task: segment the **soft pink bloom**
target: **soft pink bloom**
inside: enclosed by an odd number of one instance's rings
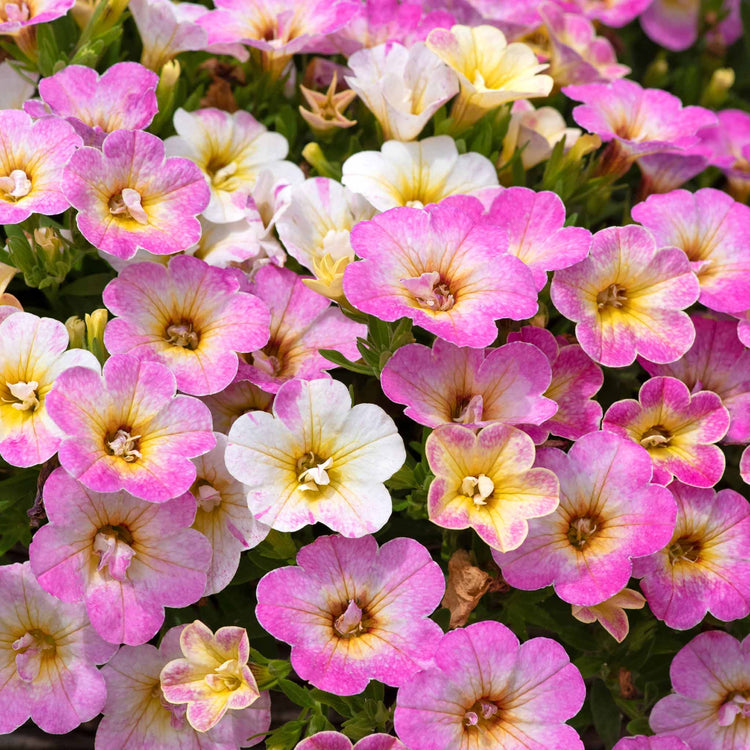
[[[30,72],[24,69],[21,64],[11,59],[0,62],[0,78],[3,82],[3,87],[0,91],[0,110],[11,109],[23,109],[25,103],[34,95],[39,74]]]
[[[670,542],[661,551],[634,561],[634,576],[641,578],[641,587],[655,616],[664,621],[670,628],[685,630],[698,625],[709,611],[719,620],[728,621],[746,617],[750,609],[750,562],[747,551],[750,541],[750,503],[732,489],[725,489],[717,493],[710,489],[693,488],[676,481],[668,486],[677,501],[678,511],[676,525]]]
[[[425,548],[413,539],[395,538],[379,548],[373,536],[350,540],[340,536],[323,536],[298,551],[297,565],[273,570],[258,582],[256,615],[262,627],[278,639],[292,645],[291,663],[298,675],[320,689],[339,695],[353,695],[361,692],[372,678],[391,686],[402,685],[415,673],[429,665],[442,635],[441,628],[428,618],[440,603],[445,587],[443,573]]]
[[[629,622],[625,609],[640,609],[644,607],[646,600],[641,594],[625,587],[618,593],[601,603],[588,606],[572,605],[572,616],[581,622],[588,623],[599,622],[602,627],[619,643],[623,642],[629,633]]]
[[[712,391],[720,396],[731,417],[730,427],[723,441],[730,443],[744,443],[750,441],[750,353],[737,338],[735,321],[728,319],[715,319],[697,315],[691,316],[696,332],[694,345],[679,359],[669,364],[656,364],[644,358],[639,358],[640,363],[651,376],[672,376],[682,381],[692,391]]]
[[[658,701],[652,710],[649,720],[651,727],[656,733],[673,735],[685,741],[692,750],[735,750],[750,746],[750,704],[748,696],[750,692],[750,637],[740,642],[725,632],[715,630],[699,634],[677,653],[669,669],[674,692]]]
[[[576,322],[576,336],[584,351],[597,362],[610,367],[622,367],[632,363],[638,354],[657,362],[672,362],[680,358],[692,345],[695,334],[690,318],[682,310],[695,302],[699,294],[699,284],[684,253],[673,247],[659,247],[650,233],[641,226],[629,226],[605,228],[594,235],[590,256],[574,266],[555,273],[551,288],[551,298],[556,308],[566,317]]]
[[[4,135],[0,144],[0,224],[16,224],[22,222],[34,213],[54,215],[65,211],[70,205],[62,190],[61,183],[62,170],[82,141],[69,124],[55,118],[45,118],[35,121],[26,113],[15,109],[0,110],[0,131]]]
[[[182,395],[175,396],[176,386],[174,377],[166,367],[154,362],[140,362],[130,355],[112,355],[105,364],[102,377],[97,372],[79,367],[72,368],[59,375],[54,388],[47,397],[47,406],[51,417],[67,435],[59,447],[59,459],[62,466],[88,488],[98,492],[113,492],[123,489],[139,498],[161,503],[183,494],[192,485],[196,475],[195,467],[189,459],[207,452],[215,445],[209,409],[196,398]]]
[[[96,750],[120,750],[126,746],[138,750],[235,750],[239,747],[249,747],[262,742],[271,720],[269,694],[265,692],[247,708],[227,713],[215,727],[205,733],[196,731],[187,723],[185,706],[170,703],[165,699],[160,683],[160,673],[166,664],[181,657],[180,634],[185,626],[178,626],[166,631],[158,650],[154,646],[144,645],[136,647],[124,646],[102,671],[107,687],[107,701],[103,710],[104,716],[97,729]]]
[[[585,687],[578,669],[572,664],[562,646],[548,638],[534,638],[522,644],[508,628],[496,621],[486,621],[451,631],[444,636],[436,652],[433,666],[419,673],[399,690],[394,718],[396,732],[411,750],[466,750],[498,748],[564,748],[568,750],[583,750],[583,745],[574,729],[563,723],[578,712],[585,700]]]
[[[92,68],[80,65],[69,65],[50,77],[42,79],[39,83],[39,94],[52,114],[66,119],[83,139],[84,145],[100,147],[108,133],[121,129],[138,130],[146,128],[151,122],[158,109],[155,92],[159,79],[155,73],[134,62],[120,62],[112,66],[101,76]]]
[[[691,750],[691,748],[681,740],[674,736],[648,736],[641,735],[637,736],[623,738],[614,746],[613,750]]]
[[[638,165],[641,171],[641,184],[639,188],[639,194],[644,197],[654,193],[667,193],[678,188],[686,182],[702,172],[708,165],[708,148],[704,146],[695,146],[686,153],[670,152],[656,153],[638,158]]]
[[[739,466],[741,478],[746,484],[750,484],[750,445],[742,453]]]
[[[227,444],[226,435],[215,433],[216,447],[204,455],[194,459],[197,475],[190,491],[197,501],[197,509],[192,528],[202,533],[209,541],[213,551],[210,565],[207,572],[205,596],[221,591],[230,583],[238,568],[242,551],[257,546],[268,534],[269,528],[255,519],[247,507],[245,486],[228,473],[224,460]]]
[[[213,427],[215,431],[227,434],[232,425],[239,417],[248,412],[260,410],[265,411],[270,411],[273,400],[273,395],[262,390],[247,380],[237,379],[221,392],[200,399],[209,407],[213,420]]]
[[[522,431],[504,424],[492,424],[478,432],[462,424],[438,426],[427,439],[424,451],[435,477],[429,486],[428,509],[430,520],[439,526],[452,529],[472,528],[493,549],[508,551],[519,547],[528,534],[528,519],[550,515],[558,506],[559,487],[555,474],[545,469],[533,468],[535,453],[533,441]]]
[[[555,414],[555,403],[542,395],[550,385],[551,367],[541,351],[531,344],[511,343],[492,349],[460,348],[437,337],[431,349],[421,344],[409,344],[398,349],[388,361],[382,372],[381,385],[386,396],[393,401],[408,405],[404,413],[418,423],[431,427],[453,422],[479,427],[498,421],[513,425],[522,423],[541,424]]]
[[[47,412],[46,398],[61,373],[71,367],[86,367],[98,373],[99,365],[92,353],[79,349],[65,351],[69,343],[67,329],[58,321],[7,308],[14,312],[0,321],[0,456],[13,466],[31,466],[43,463],[56,453],[63,434]]]
[[[87,489],[59,467],[44,484],[44,505],[49,522],[34,534],[30,550],[32,568],[42,588],[65,602],[84,602],[93,627],[108,642],[135,645],[146,642],[158,631],[164,620],[164,606],[184,607],[197,601],[204,592],[211,548],[204,536],[189,528],[196,513],[196,501],[187,493],[164,504],[147,503],[124,492],[102,494]]]
[[[631,213],[634,219],[645,226],[654,236],[658,245],[679,247],[686,253],[702,287],[699,302],[709,308],[722,312],[736,313],[750,308],[750,207],[737,203],[723,191],[708,188],[692,193],[679,189],[664,195],[652,195],[644,202],[634,206]]]
[[[390,322],[407,315],[418,325],[456,345],[478,347],[489,346],[497,336],[496,320],[502,318],[518,320],[530,317],[537,312],[536,291],[532,274],[522,261],[507,252],[508,240],[505,230],[484,220],[482,204],[474,197],[456,196],[422,209],[397,208],[358,224],[352,231],[352,246],[361,260],[347,266],[344,276],[344,291],[347,298],[358,309]]]
[[[196,242],[200,234],[200,225],[196,217],[208,205],[209,191],[198,168],[187,159],[173,158],[165,159],[164,143],[154,135],[141,131],[120,130],[109,134],[104,140],[101,151],[91,147],[81,148],[73,154],[63,172],[63,190],[70,203],[78,210],[77,225],[84,236],[98,249],[124,259],[131,258],[139,247],[160,255],[183,251]]]
[[[267,306],[254,295],[239,291],[240,279],[235,271],[217,268],[191,256],[175,256],[166,268],[158,263],[140,263],[128,266],[104,289],[103,302],[117,317],[107,324],[104,341],[111,354],[131,354],[140,361],[154,361],[166,366],[175,376],[178,390],[194,395],[205,395],[223,390],[236,377],[238,366],[238,352],[252,351],[266,345],[269,334],[269,314]]]
[[[531,520],[527,539],[517,550],[504,553],[492,552],[507,582],[513,587],[534,591],[554,583],[556,595],[572,604],[587,606],[598,604],[613,596],[626,585],[631,575],[631,558],[650,554],[664,547],[671,537],[675,522],[676,504],[667,488],[649,483],[651,476],[651,460],[644,449],[611,433],[597,432],[585,435],[574,444],[567,455],[554,447],[537,451],[537,465],[551,469],[560,481],[560,505],[552,515]]]
[[[721,168],[728,180],[730,192],[736,199],[745,202],[750,194],[750,113],[735,109],[728,109],[717,112],[718,126],[705,128],[699,132],[702,143],[710,150],[709,163]]]
[[[538,426],[526,423],[521,426],[529,433],[537,444],[543,443],[550,433],[574,441],[587,433],[598,430],[603,408],[593,397],[603,385],[603,374],[601,368],[576,344],[572,344],[563,337],[555,337],[550,331],[533,326],[525,326],[520,331],[508,333],[508,342],[524,342],[532,344],[542,351],[548,359],[552,370],[551,382],[543,395],[557,404],[557,411],[547,420]]]
[[[240,376],[254,383],[264,390],[275,393],[284,382],[293,378],[308,380],[330,377],[326,371],[336,366],[320,354],[318,349],[334,349],[350,360],[358,360],[357,337],[367,338],[367,327],[348,318],[326,298],[309,289],[298,275],[287,269],[268,265],[258,270],[251,286],[254,295],[267,304],[271,311],[270,338],[262,349],[258,346],[245,349],[247,363],[240,366]]]
[[[701,7],[700,0],[682,0],[678,3],[673,0],[654,0],[641,15],[639,19],[641,26],[648,37],[655,42],[665,48],[676,51],[687,49],[695,43],[698,37],[698,30]]]
[[[568,0],[572,10],[580,12],[586,17],[593,20],[601,21],[604,25],[618,28],[627,25],[642,13],[648,6],[652,0],[607,0],[603,2],[599,0]]]
[[[714,444],[723,438],[729,426],[730,416],[718,395],[709,391],[690,392],[684,383],[674,377],[652,377],[640,388],[638,401],[630,399],[613,403],[604,416],[602,428],[641,445],[647,450],[653,463],[653,482],[666,485],[675,477],[686,484],[698,487],[712,487],[722,478],[725,466],[725,458],[721,449]]]
[[[226,461],[229,472],[248,487],[248,507],[259,520],[280,531],[294,531],[318,521],[349,537],[356,537],[376,531],[386,523],[392,511],[391,498],[383,483],[401,467],[405,459],[404,445],[393,421],[379,406],[364,403],[352,406],[348,388],[338,381],[323,379],[308,381],[296,379],[285,382],[279,389],[273,404],[273,414],[257,411],[245,414],[236,421],[230,430]]]
[[[317,733],[303,740],[295,746],[294,750],[408,750],[405,745],[393,736],[385,734],[375,734],[367,736],[355,744],[345,735],[335,731],[326,731]]]
[[[114,654],[115,647],[101,639],[91,626],[82,603],[62,603],[41,589],[27,563],[0,566],[0,666],[0,735],[12,733],[29,718],[46,733],[66,734],[82,723],[95,718],[102,709],[106,695],[104,680],[94,665],[104,663]]]
[[[65,15],[74,4],[76,0],[33,0],[29,2],[22,0],[6,0],[0,8],[0,35],[13,34],[33,25],[52,21]]]
[[[499,193],[492,203],[487,213],[487,223],[500,226],[508,231],[508,252],[523,261],[532,271],[537,290],[543,289],[547,282],[547,271],[570,267],[587,257],[591,246],[592,236],[588,230],[578,227],[565,227],[565,207],[562,201],[555,193],[547,191],[538,192],[522,187],[512,187]]]

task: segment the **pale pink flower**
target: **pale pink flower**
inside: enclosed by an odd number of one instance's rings
[[[50,22],[67,14],[76,0],[32,0],[28,3],[24,0],[6,0],[0,8],[0,35],[13,35],[33,25]]]
[[[323,731],[306,738],[296,745],[294,750],[408,750],[405,745],[393,736],[385,734],[373,734],[363,738],[354,744],[346,735],[332,731]]]
[[[625,610],[640,609],[644,607],[646,600],[641,594],[629,588],[625,588],[608,599],[598,604],[588,606],[572,605],[571,613],[574,618],[584,623],[589,623],[597,622],[619,643],[623,642],[629,633],[629,622]]]
[[[213,427],[215,431],[227,434],[233,423],[243,414],[254,411],[270,411],[274,395],[262,390],[249,381],[239,378],[234,381],[221,392],[200,399],[209,407],[213,420]]]
[[[635,19],[648,7],[652,0],[605,0],[569,0],[568,4],[572,6],[570,10],[576,10],[588,18],[602,22],[604,25],[618,28],[626,25]]]
[[[738,201],[746,202],[750,194],[750,113],[735,109],[726,109],[717,113],[718,125],[714,127],[707,127],[699,132],[702,143],[710,150],[709,162],[722,170],[727,178],[730,192]]]
[[[39,77],[39,73],[32,73],[24,69],[17,63],[11,60],[0,61],[0,78],[3,82],[3,87],[0,91],[0,110],[13,109],[23,109],[25,104],[33,95],[36,89],[36,84]]]
[[[613,750],[691,750],[691,748],[678,737],[657,735],[650,736],[638,735],[638,736],[622,738],[614,746]]]

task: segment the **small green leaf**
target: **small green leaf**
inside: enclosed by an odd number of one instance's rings
[[[607,750],[610,750],[621,736],[621,713],[604,682],[596,679],[592,684],[590,701],[594,725]]]

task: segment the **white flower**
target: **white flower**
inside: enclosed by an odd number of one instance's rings
[[[26,101],[32,97],[36,89],[36,82],[39,78],[38,74],[19,70],[18,65],[13,65],[10,61],[0,62],[0,80],[3,84],[0,88],[0,109],[22,109]]]

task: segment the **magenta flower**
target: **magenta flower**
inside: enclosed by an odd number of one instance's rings
[[[616,743],[613,750],[691,750],[691,748],[681,740],[674,736],[648,736],[641,735],[637,736],[623,738]]]
[[[688,0],[677,5],[669,0],[654,0],[640,16],[639,21],[643,30],[649,38],[661,46],[671,50],[677,51],[686,49],[693,45],[698,37],[699,18],[701,9],[700,0]]]
[[[660,365],[639,357],[640,364],[653,376],[670,376],[681,380],[692,392],[704,390],[713,392],[719,395],[731,418],[729,429],[724,439],[727,443],[744,443],[750,441],[750,354],[738,339],[734,321],[727,319],[718,320],[694,314],[691,318],[696,331],[695,342],[683,357],[669,364]]]
[[[690,149],[688,153],[668,152],[651,154],[638,159],[638,165],[641,171],[641,183],[639,187],[640,196],[647,196],[654,193],[667,193],[678,188],[686,182],[702,172],[708,166],[707,147],[701,146]]]
[[[500,318],[523,319],[533,316],[537,309],[536,291],[531,271],[518,259],[507,252],[508,243],[506,231],[482,220],[482,204],[474,197],[456,196],[422,209],[402,207],[394,209],[354,226],[351,236],[352,246],[362,260],[347,265],[344,276],[344,293],[354,306],[383,320],[394,321],[403,316],[411,317],[416,324],[458,346],[489,346],[497,336],[495,321]]]
[[[385,734],[375,734],[367,736],[355,744],[345,735],[332,731],[326,731],[317,733],[303,740],[295,746],[295,750],[408,750],[405,745],[393,736]]]
[[[428,617],[440,603],[445,589],[443,573],[424,547],[413,539],[396,538],[379,547],[372,535],[352,540],[340,536],[323,536],[301,549],[297,556],[297,565],[273,570],[258,582],[256,615],[262,627],[278,639],[290,644],[292,666],[299,676],[319,688],[340,695],[352,695],[362,692],[372,678],[393,686],[402,685],[415,673],[429,665],[442,635],[441,628]]]
[[[175,378],[167,368],[155,362],[140,362],[130,355],[114,355],[105,362],[102,378],[96,372],[79,367],[68,369],[58,377],[55,386],[46,399],[49,414],[66,435],[59,448],[59,460],[63,467],[88,488],[97,492],[113,492],[123,489],[139,498],[154,502],[163,502],[183,494],[195,481],[196,469],[189,459],[209,451],[215,445],[209,409],[197,399],[184,395],[175,396]]]
[[[540,424],[555,415],[555,403],[542,395],[549,386],[551,373],[548,361],[536,347],[530,344],[513,343],[487,350],[458,347],[437,337],[431,349],[420,344],[410,344],[399,348],[389,360],[382,372],[381,385],[386,396],[393,401],[408,405],[404,413],[418,423],[431,427],[454,422],[477,427],[498,421],[513,425],[523,423]]]
[[[654,614],[671,628],[685,630],[698,625],[709,611],[718,619],[728,621],[746,617],[750,609],[750,561],[746,553],[750,539],[750,504],[734,490],[725,489],[716,494],[713,490],[693,488],[676,481],[669,486],[677,502],[678,511],[676,525],[670,542],[660,552],[634,560],[634,576],[641,578],[641,587]]]
[[[509,629],[498,622],[486,621],[455,630],[444,635],[435,654],[434,665],[419,673],[398,691],[394,721],[397,734],[411,750],[473,750],[477,748],[564,748],[568,750],[583,750],[583,745],[574,729],[564,723],[581,709],[585,696],[585,687],[578,669],[571,664],[563,648],[550,638],[534,638],[521,644]]]
[[[60,467],[49,476],[44,487],[44,506],[50,522],[36,532],[30,548],[31,566],[40,584],[49,593],[67,602],[84,602],[93,627],[108,642],[138,645],[152,638],[164,622],[164,606],[183,607],[196,602],[204,592],[211,548],[204,536],[189,528],[196,513],[196,502],[188,493],[163,504],[147,503],[123,492],[102,494],[88,490]]]
[[[367,338],[367,327],[348,318],[326,298],[309,289],[298,275],[287,269],[268,265],[258,270],[251,286],[253,293],[271,309],[271,337],[262,349],[260,345],[242,350],[253,353],[245,356],[249,364],[240,367],[241,377],[274,394],[284,382],[294,378],[309,380],[330,377],[327,372],[334,364],[319,354],[319,349],[334,349],[350,360],[358,360],[357,337]]]
[[[713,444],[723,438],[729,426],[730,417],[719,396],[709,391],[690,392],[684,383],[673,377],[653,377],[640,388],[638,401],[629,399],[615,402],[604,415],[602,428],[641,445],[647,450],[653,463],[653,482],[666,485],[675,477],[686,484],[698,487],[712,487],[722,478],[725,466],[725,458],[722,450]]]
[[[106,695],[104,680],[94,665],[105,663],[117,648],[102,640],[90,625],[83,605],[60,602],[40,588],[28,563],[0,566],[0,644],[0,735],[12,733],[30,718],[46,733],[67,734],[81,723],[93,719],[102,709]]]
[[[32,25],[50,22],[65,15],[74,4],[76,0],[34,0],[30,4],[22,0],[6,0],[0,8],[0,35],[12,35]]]
[[[164,143],[154,135],[140,131],[121,130],[109,134],[104,140],[101,151],[90,147],[81,148],[71,157],[63,173],[63,190],[70,203],[78,210],[77,223],[82,234],[98,249],[124,259],[131,258],[139,247],[154,253],[164,255],[186,250],[200,237],[200,225],[196,217],[208,204],[209,190],[198,167],[187,159],[173,158],[165,159]]]
[[[524,342],[534,345],[545,354],[552,368],[551,382],[543,395],[557,404],[557,411],[547,420],[539,425],[523,424],[523,429],[530,434],[537,444],[543,443],[550,433],[572,440],[576,440],[589,432],[598,430],[602,414],[602,407],[593,397],[603,385],[603,374],[601,369],[577,344],[571,344],[563,337],[556,337],[548,330],[532,326],[525,326],[520,331],[508,333],[508,342]]]
[[[579,9],[584,16],[593,20],[601,21],[604,25],[618,28],[627,25],[642,13],[653,0],[608,0],[604,3],[599,0],[570,0],[571,4]]]
[[[682,310],[695,302],[699,294],[699,284],[684,253],[673,247],[658,248],[651,234],[641,226],[630,225],[603,229],[594,235],[590,256],[573,267],[556,272],[552,281],[551,295],[554,305],[564,316],[576,322],[576,336],[584,351],[595,361],[610,367],[619,367],[631,364],[638,353],[655,362],[672,362],[680,358],[692,345],[695,334],[691,320]]]
[[[170,703],[165,699],[160,682],[160,673],[166,664],[181,657],[180,634],[185,626],[178,626],[166,631],[158,650],[154,646],[146,645],[135,647],[123,646],[102,672],[107,688],[107,700],[103,710],[104,715],[97,729],[96,747],[105,750],[127,747],[154,750],[234,750],[260,744],[271,724],[269,692],[262,692],[259,698],[247,708],[227,713],[217,725],[205,733],[196,731],[187,723],[185,706]]]
[[[692,193],[679,189],[664,195],[653,195],[632,209],[632,217],[652,232],[659,246],[675,246],[683,250],[688,257],[701,285],[700,303],[711,309],[723,312],[736,313],[750,308],[750,208],[735,201],[724,192],[708,188]]]
[[[121,129],[138,130],[148,127],[157,111],[156,89],[159,79],[155,73],[134,62],[120,62],[112,66],[101,76],[92,68],[80,65],[69,65],[50,77],[42,79],[39,83],[39,94],[51,113],[67,120],[81,137],[86,146],[100,147],[108,133]]]
[[[649,720],[652,729],[659,734],[670,734],[684,740],[692,750],[716,750],[720,748],[741,748],[750,746],[750,730],[748,694],[750,690],[750,637],[740,642],[727,633],[715,630],[699,634],[676,654],[670,668],[670,678],[675,692],[661,699],[653,708]]]
[[[208,407],[211,413],[213,421],[213,429],[217,432],[227,434],[235,421],[244,414],[253,411],[270,411],[273,400],[273,395],[263,391],[255,385],[246,380],[237,379],[219,393],[204,397],[201,399]]]
[[[255,296],[239,291],[241,276],[234,271],[210,266],[200,259],[188,256],[175,256],[166,267],[150,262],[129,265],[104,289],[103,302],[118,317],[107,324],[104,340],[108,350],[114,354],[130,354],[140,361],[153,361],[168,367],[175,377],[178,390],[193,395],[206,395],[220,391],[230,384],[238,372],[238,352],[252,351],[266,345],[269,333],[269,315],[267,306]]]
[[[567,455],[554,447],[537,451],[537,465],[551,469],[560,481],[560,505],[552,515],[530,520],[528,537],[517,550],[493,555],[509,585],[526,590],[534,590],[553,584],[557,595],[571,604],[587,606],[601,603],[625,587],[631,575],[631,559],[658,551],[668,543],[674,529],[676,513],[675,501],[667,488],[651,484],[651,460],[644,449],[611,433],[597,432],[585,435],[574,444]]]
[[[700,132],[701,140],[710,151],[710,163],[722,169],[727,178],[730,192],[737,200],[745,202],[750,194],[750,113],[734,109],[727,109],[717,113],[718,126],[706,128]]]
[[[591,232],[579,227],[565,227],[565,207],[561,199],[553,192],[545,191],[537,193],[524,187],[512,187],[501,192],[493,201],[487,215],[488,223],[506,228],[508,232],[508,252],[521,260],[532,270],[537,291],[543,289],[547,282],[547,271],[568,268],[587,257],[591,244]]]
[[[44,118],[35,122],[28,114],[19,110],[0,110],[0,131],[4,135],[0,145],[0,224],[16,224],[22,222],[34,213],[54,215],[65,211],[70,205],[61,188],[61,174],[65,165],[82,141],[69,124],[55,118]]]

